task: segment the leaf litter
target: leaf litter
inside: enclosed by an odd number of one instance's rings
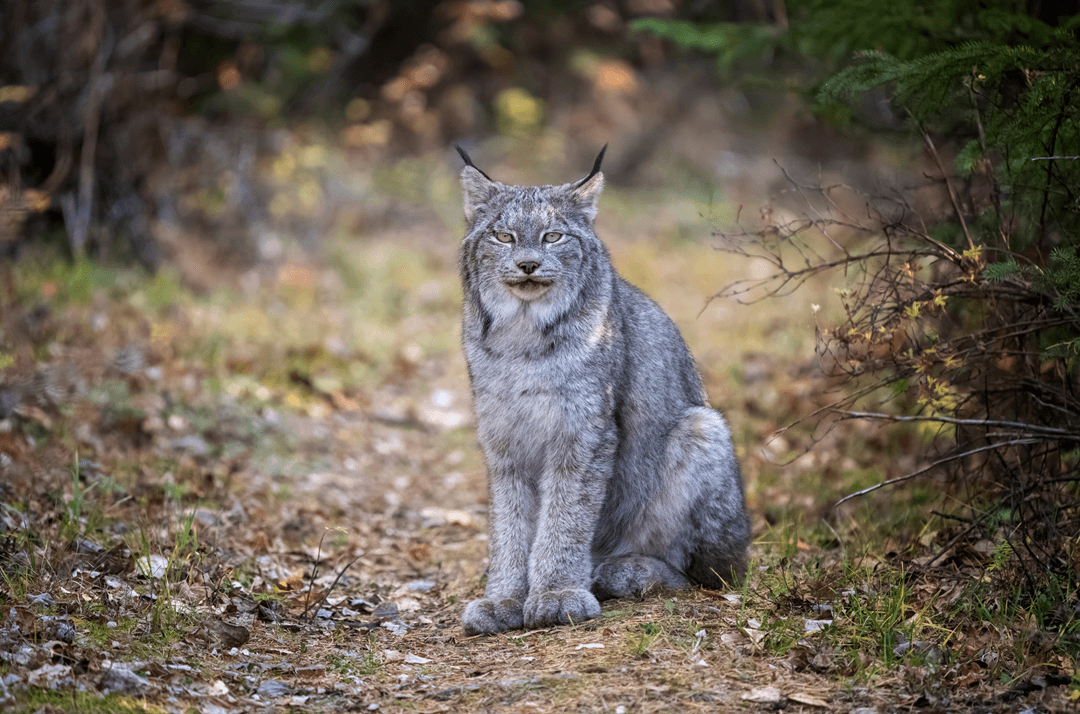
[[[880,459],[890,449],[854,422],[833,428],[806,459],[781,470],[774,463],[797,449],[800,432],[767,439],[786,417],[810,412],[824,403],[811,378],[760,352],[726,357],[752,363],[754,378],[767,384],[726,409],[733,423],[746,425],[744,464],[756,517],[755,571],[743,592],[653,592],[637,600],[606,602],[600,618],[570,626],[468,639],[458,625],[463,604],[482,593],[487,541],[484,472],[476,450],[463,363],[458,351],[453,244],[436,216],[415,210],[411,223],[365,234],[366,267],[332,250],[318,256],[290,248],[278,264],[239,278],[248,284],[243,299],[172,289],[164,308],[152,308],[145,297],[161,280],[131,274],[122,289],[101,284],[88,302],[45,297],[64,293],[47,279],[5,274],[3,355],[12,355],[0,385],[0,470],[3,580],[0,584],[0,704],[20,710],[69,706],[66,693],[115,698],[150,711],[240,712],[274,706],[300,711],[353,710],[416,711],[589,709],[634,712],[736,709],[808,711],[1007,710],[1019,701],[1040,711],[1066,711],[1071,703],[1071,664],[1057,653],[1053,636],[1032,623],[1018,633],[1043,654],[1039,667],[1022,664],[998,628],[952,612],[996,550],[994,541],[957,541],[949,528],[850,558],[828,537],[785,542],[777,529],[793,511],[824,515],[825,501],[792,487],[794,479],[829,471],[831,461]],[[418,267],[416,301],[394,284],[398,260]],[[366,289],[380,290],[376,303],[406,302],[395,314],[371,318]],[[897,577],[889,553],[912,548],[908,571]],[[706,368],[713,392],[737,392],[724,375]],[[639,249],[630,241],[612,245],[617,258]],[[37,322],[48,329],[12,330],[9,325]],[[701,246],[691,246],[678,260],[697,260]],[[363,289],[346,277],[364,269]],[[691,284],[682,298],[709,292]],[[877,617],[875,629],[852,624]]]

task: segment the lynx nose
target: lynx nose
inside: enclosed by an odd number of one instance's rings
[[[527,275],[531,275],[535,270],[539,268],[540,264],[538,261],[528,260],[517,261],[518,268]]]

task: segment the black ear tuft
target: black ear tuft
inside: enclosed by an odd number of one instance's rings
[[[474,165],[471,159],[464,149],[459,144],[455,144],[455,148],[464,161],[466,165],[476,170],[483,176],[490,181],[493,181],[487,174]]]
[[[592,169],[588,176],[587,176],[576,184],[575,183],[575,188],[583,185],[600,172],[602,162],[608,145],[606,143],[599,153],[595,161]]]

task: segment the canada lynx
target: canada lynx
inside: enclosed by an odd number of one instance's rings
[[[582,621],[600,614],[598,599],[631,596],[656,584],[676,589],[695,583],[715,588],[738,582],[745,574],[750,533],[739,467],[724,418],[708,406],[700,375],[679,331],[658,305],[615,273],[605,246],[594,234],[593,225],[603,181],[601,151],[591,173],[580,181],[560,186],[509,186],[489,179],[458,146],[466,165],[461,172],[466,230],[459,260],[464,296],[463,340],[478,424],[478,437],[489,467],[490,561],[484,598],[468,603],[462,619],[468,634]]]

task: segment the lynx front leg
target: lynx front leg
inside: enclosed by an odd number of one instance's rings
[[[535,493],[523,476],[515,472],[509,464],[500,464],[501,469],[492,468],[490,475],[489,516],[491,520],[489,547],[490,562],[484,598],[469,603],[463,614],[463,627],[467,635],[495,633],[523,627],[523,606],[528,590],[529,545],[535,530]]]
[[[524,607],[524,624],[529,628],[583,621],[600,615],[600,604],[590,590],[592,575],[591,546],[613,461],[615,438],[612,434],[601,437],[599,445],[583,444],[581,437],[565,448],[553,450],[553,464],[548,465],[541,482],[540,519],[529,562],[530,593]]]

